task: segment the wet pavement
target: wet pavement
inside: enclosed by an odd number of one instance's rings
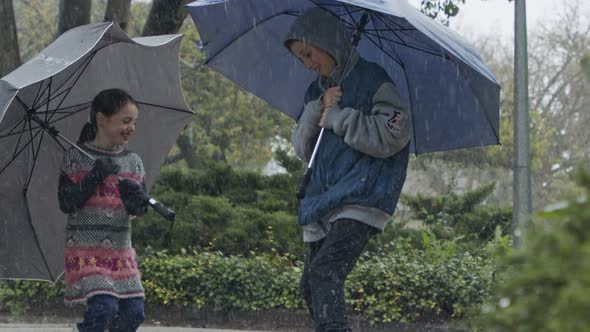
[[[0,332],[55,332],[68,332],[77,331],[74,323],[70,324],[21,323],[0,323]],[[259,332],[264,332],[266,331],[243,330],[213,329],[194,328],[182,327],[167,327],[148,325],[140,327],[138,331],[141,332],[215,332],[238,332],[242,331]]]

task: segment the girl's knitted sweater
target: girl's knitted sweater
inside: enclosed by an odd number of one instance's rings
[[[82,207],[68,214],[68,219],[65,231],[65,303],[85,303],[89,297],[99,294],[106,294],[120,298],[143,297],[144,293],[136,260],[136,255],[131,242],[131,231],[130,216],[126,210],[120,196],[117,184],[121,178],[128,178],[143,184],[144,169],[140,156],[127,150],[107,151],[86,144],[81,147],[95,158],[110,157],[120,168],[118,175],[109,175],[97,186],[92,194]],[[68,195],[76,190],[68,190],[67,186],[76,186],[93,168],[94,162],[73,147],[65,153],[62,165],[59,200],[68,200]]]

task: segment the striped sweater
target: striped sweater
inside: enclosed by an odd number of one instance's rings
[[[90,196],[80,208],[64,210],[69,214],[65,234],[65,303],[85,303],[89,297],[99,294],[106,294],[121,298],[145,297],[136,260],[136,255],[131,242],[131,230],[130,217],[121,199],[117,185],[120,178],[128,178],[143,184],[144,172],[142,161],[138,155],[127,150],[109,151],[100,150],[87,143],[81,147],[95,158],[110,157],[120,168],[118,175],[109,175],[95,188]],[[68,201],[73,200],[72,193],[78,192],[71,186],[78,186],[80,182],[93,168],[94,162],[73,147],[65,153],[62,165],[59,192],[60,207],[66,206]]]

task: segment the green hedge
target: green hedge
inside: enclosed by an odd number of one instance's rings
[[[590,174],[580,171],[578,183],[586,192],[582,195],[557,205],[535,216],[525,234],[521,248],[511,251],[501,260],[498,287],[493,296],[493,301],[483,307],[483,314],[480,321],[476,323],[486,331],[586,331],[590,330],[590,259]]]
[[[407,240],[400,240],[377,253],[362,256],[346,284],[347,299],[352,310],[374,323],[396,321],[407,322],[464,316],[466,308],[479,305],[489,293],[492,283],[493,266],[490,261],[465,253],[460,253],[453,242],[436,240],[425,235],[426,245],[424,249],[414,249]],[[149,303],[190,306],[225,311],[235,310],[252,311],[275,308],[293,310],[304,309],[303,301],[299,295],[298,285],[302,264],[289,255],[268,254],[261,256],[225,256],[219,252],[194,252],[183,250],[179,255],[149,249],[144,250],[139,262]],[[62,296],[62,284],[52,287],[48,284],[20,281],[0,283],[0,303],[6,303],[11,310],[26,310],[27,304],[45,300],[50,297]]]

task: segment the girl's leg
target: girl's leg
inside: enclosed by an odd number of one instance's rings
[[[145,318],[144,311],[144,298],[140,297],[135,298],[123,299],[119,299],[119,307],[118,316],[114,320],[109,330],[111,332],[129,332],[136,331],[143,322]]]
[[[353,268],[362,251],[370,238],[375,233],[376,229],[359,221],[348,219],[335,220],[331,229],[311,263],[309,267],[309,287],[310,285],[314,320],[318,331],[350,331],[348,323],[344,293],[344,284],[347,276]]]
[[[110,325],[117,313],[118,309],[118,300],[116,297],[108,295],[95,295],[88,299],[87,306],[83,322],[77,324],[78,330],[82,332],[104,332]]]

